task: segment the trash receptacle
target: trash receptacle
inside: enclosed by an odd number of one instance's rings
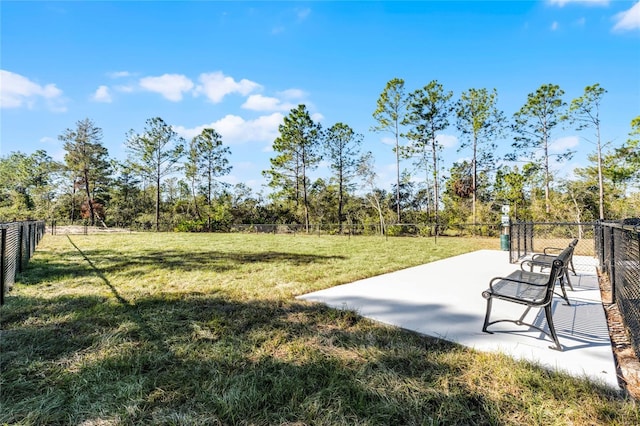
[[[503,234],[504,235],[500,235],[500,247],[502,251],[509,251],[509,235]]]

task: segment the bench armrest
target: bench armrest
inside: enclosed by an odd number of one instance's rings
[[[507,277],[496,277],[490,280],[489,286],[492,293],[494,290],[493,283],[496,281],[503,281],[512,283],[517,284],[522,284],[530,286],[539,287],[545,287],[549,284],[539,284],[533,283],[529,281],[516,279]]]
[[[546,255],[549,255],[558,254],[564,250],[564,248],[548,247],[547,247],[543,249],[543,253]],[[550,253],[547,251],[552,251],[556,253]]]
[[[530,259],[525,260],[521,262],[521,269],[524,270],[524,264],[530,267],[534,266],[538,266],[549,267],[554,263],[552,262],[558,258],[558,256],[540,254],[536,254]]]
[[[542,262],[537,262],[533,259],[529,259],[531,260],[524,260],[524,261],[520,263],[521,270],[526,271],[531,271],[533,266],[547,266],[547,264]],[[529,269],[525,269],[525,266],[529,267],[527,268]]]
[[[538,261],[539,258],[547,258],[543,261],[548,263],[550,261],[549,258],[558,258],[556,257],[560,254],[551,254],[541,253],[537,253],[533,255],[532,256],[530,260],[530,261],[534,262]]]

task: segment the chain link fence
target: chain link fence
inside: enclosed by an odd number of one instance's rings
[[[579,240],[574,252],[574,264],[577,270],[581,270],[585,272],[594,273],[597,265],[596,252],[596,222],[584,222],[580,223],[558,222],[554,223],[548,222],[517,222],[509,224],[510,258],[511,263],[516,263],[535,253],[542,253],[545,249],[552,248],[562,249],[567,247],[574,238]]]
[[[630,336],[636,354],[640,354],[640,219],[626,219],[622,221],[606,221],[583,223],[550,223],[518,222],[510,224],[510,259],[512,263],[520,261],[535,253],[540,253],[547,247],[565,248],[574,238],[580,239],[574,253],[574,264],[577,271],[594,272],[596,267],[607,276],[611,291],[611,303],[617,305]]]
[[[619,222],[599,222],[596,228],[597,242],[596,246],[601,270],[608,275],[611,288],[611,302],[617,304],[625,325],[629,332],[634,349],[636,354],[640,354],[640,219],[629,219]]]
[[[378,224],[353,224],[345,223],[341,224],[333,223],[310,224],[308,232],[304,224],[291,223],[287,224],[268,223],[260,224],[216,224],[211,229],[191,232],[216,232],[272,234],[301,234],[305,233],[323,235],[343,235],[348,236],[369,235],[383,235],[388,237],[403,236],[414,236],[433,237],[436,232],[436,225],[427,223],[421,224],[411,223],[389,224],[382,226]],[[95,234],[125,232],[155,232],[155,226],[145,223],[134,223],[112,227],[98,226],[90,226],[84,223],[77,223],[73,224],[54,221],[49,224],[48,231],[53,235],[78,234]],[[437,226],[438,236],[466,236],[499,237],[501,226],[495,223],[480,223],[478,224],[441,224]],[[159,223],[159,232],[176,232],[176,227],[170,223]]]
[[[5,295],[11,288],[15,282],[16,275],[21,272],[24,271],[38,244],[45,232],[45,221],[24,221],[20,222],[0,223],[0,305],[4,304]]]

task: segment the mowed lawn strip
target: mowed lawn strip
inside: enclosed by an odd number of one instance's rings
[[[2,308],[0,344],[0,423],[29,424],[327,424],[640,424],[637,404],[605,388],[498,355],[480,353],[446,342],[370,321],[348,311],[341,311],[293,299],[296,295],[480,249],[498,249],[498,238],[402,238],[234,234],[144,234],[81,236],[46,236]]]

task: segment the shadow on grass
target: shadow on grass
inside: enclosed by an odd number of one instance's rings
[[[454,344],[377,324],[348,311],[340,311],[302,302],[235,301],[219,293],[142,298],[131,304],[115,298],[63,297],[52,299],[12,297],[3,309],[2,347],[0,351],[3,407],[0,422],[28,424],[61,424],[108,420],[130,424],[165,423],[279,424],[286,422],[303,422],[309,424],[503,424],[501,401],[492,400],[460,379],[473,353]],[[542,370],[534,369],[532,374],[546,386],[549,400],[567,383],[564,378],[553,380]],[[563,396],[557,403],[564,408]],[[527,411],[526,400],[520,409]]]
[[[229,300],[221,295],[192,294],[173,299],[158,297],[142,299],[131,305],[111,297],[107,300],[93,297],[61,297],[51,300],[15,297],[6,306],[8,312],[3,321],[1,364],[3,409],[0,415],[0,422],[32,424],[116,420],[126,423],[160,423],[179,418],[188,423],[214,421],[230,424],[244,423],[273,424],[298,421],[329,424],[348,423],[408,424],[426,420],[463,422],[495,421],[485,408],[488,402],[464,389],[444,392],[433,387],[441,378],[458,373],[438,360],[436,354],[459,349],[455,345],[376,325],[348,311],[337,311],[300,302],[279,303],[256,301],[242,302]]]

